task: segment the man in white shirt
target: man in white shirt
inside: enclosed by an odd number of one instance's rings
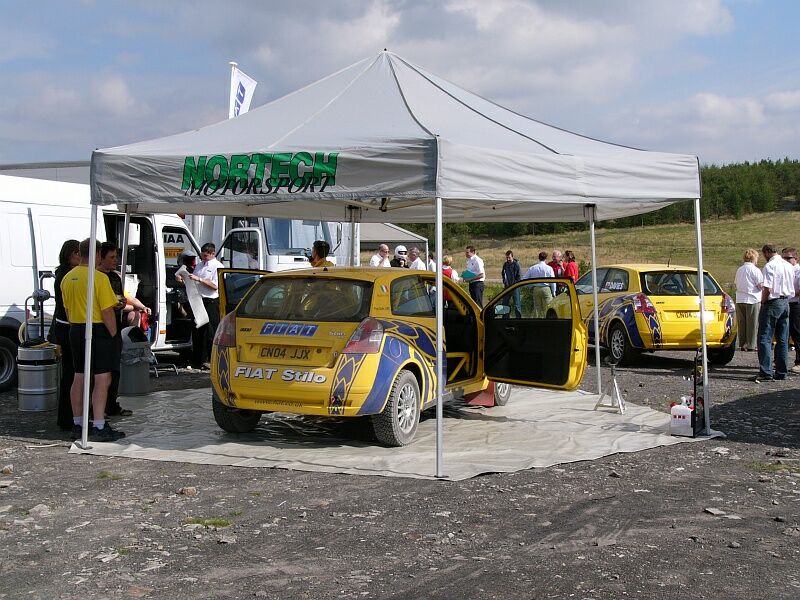
[[[485,284],[485,277],[484,262],[478,255],[474,246],[470,245],[465,247],[466,269],[472,275],[463,278],[469,282],[469,292],[471,297],[479,307],[483,308],[483,295]]]
[[[794,273],[795,297],[789,300],[789,334],[795,349],[795,355],[794,366],[790,369],[794,373],[800,374],[800,265],[797,260],[797,250],[792,247],[782,249],[781,255],[783,259],[789,263],[794,268]]]
[[[420,250],[416,247],[412,247],[409,251],[409,257],[410,263],[409,268],[413,270],[427,270],[427,266],[425,261],[420,257]]]
[[[752,380],[757,383],[775,380],[786,380],[788,369],[788,352],[789,300],[795,296],[795,275],[793,267],[781,257],[773,244],[767,244],[762,248],[762,252],[768,261],[763,269],[764,278],[762,290],[761,307],[759,315],[758,342],[759,374]],[[775,340],[775,367],[773,371],[773,351],[772,346],[773,336]]]
[[[201,248],[201,258],[190,277],[194,281],[198,283],[197,287],[200,294],[209,319],[207,324],[193,330],[193,366],[206,370],[210,368],[211,345],[219,323],[220,317],[218,282],[217,270],[224,267],[215,257],[216,249],[214,243],[205,243]]]
[[[433,253],[429,252],[428,255],[427,266],[427,270],[432,272],[436,272],[437,270],[437,266],[434,255]]]
[[[378,252],[370,260],[369,265],[372,267],[385,267],[387,268],[391,266],[389,256],[389,247],[385,244],[381,244],[378,249]]]
[[[533,293],[534,315],[537,318],[545,318],[547,309],[552,300],[555,293],[555,284],[539,283],[533,285]],[[538,256],[539,262],[529,268],[527,272],[522,276],[522,280],[538,278],[554,278],[555,274],[553,268],[546,262],[547,258],[547,252],[540,252]]]

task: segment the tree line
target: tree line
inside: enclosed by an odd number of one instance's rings
[[[701,215],[703,220],[714,218],[733,218],[738,219],[747,214],[770,212],[780,209],[800,210],[800,161],[786,158],[778,161],[767,160],[731,164],[722,166],[708,165],[701,167]],[[562,232],[587,229],[587,223],[503,223],[477,222],[473,223],[445,223],[443,233],[445,247],[458,247],[480,236],[500,239],[535,234],[556,234]],[[641,215],[600,222],[597,228],[626,228],[637,226],[694,222],[694,202],[680,202],[659,210]],[[399,224],[403,227],[433,240],[435,235],[434,224]]]

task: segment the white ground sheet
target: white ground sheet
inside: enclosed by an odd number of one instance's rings
[[[74,444],[69,452],[153,460],[249,467],[270,467],[309,471],[435,479],[436,410],[427,411],[411,446],[388,449],[371,440],[369,419],[326,419],[274,414],[264,416],[256,432],[244,435],[227,434],[216,425],[211,410],[210,389],[155,392],[146,396],[123,398],[122,405],[133,410],[135,414],[116,423],[128,436],[118,443],[94,443],[85,451]],[[609,408],[593,410],[598,396],[580,392],[560,392],[515,388],[507,407],[480,408],[456,404],[445,406],[443,466],[446,479],[461,480],[489,472],[508,472],[596,458],[621,452],[633,452],[690,440],[668,436],[669,415],[628,403],[625,416]]]

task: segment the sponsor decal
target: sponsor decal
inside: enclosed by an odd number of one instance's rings
[[[258,367],[238,366],[234,372],[234,378],[241,378],[266,380],[279,379],[286,382],[300,382],[320,384],[325,383],[328,378],[324,375],[315,373],[312,371],[303,371],[291,369],[285,369]]]
[[[265,335],[297,336],[304,337],[313,337],[318,329],[318,325],[311,325],[303,323],[280,322],[276,323],[268,322],[263,325],[260,334]]]
[[[205,196],[286,194],[324,192],[328,187],[336,185],[336,175],[339,152],[268,152],[263,153],[203,156],[185,156],[181,185],[184,195],[200,195]]]

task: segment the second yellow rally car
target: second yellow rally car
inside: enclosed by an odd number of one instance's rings
[[[630,364],[641,351],[667,350],[696,350],[701,344],[699,317],[699,291],[697,270],[691,267],[661,264],[616,264],[597,268],[600,335],[600,343],[607,347],[611,358],[620,364]],[[706,330],[709,361],[713,364],[724,365],[731,361],[735,353],[737,331],[734,301],[706,271],[704,280]],[[592,275],[589,271],[576,282],[581,311],[593,344],[595,339],[593,317]],[[554,311],[561,313],[559,298],[554,301]]]
[[[333,268],[267,273],[249,270],[220,270],[221,311],[225,314],[214,338],[212,358],[213,412],[219,427],[230,432],[252,432],[264,413],[281,412],[332,417],[358,417],[369,415],[377,440],[393,447],[412,442],[422,411],[436,403],[435,346],[435,273],[397,268]],[[446,396],[455,397],[478,393],[494,385],[495,403],[506,404],[513,384],[572,390],[580,383],[587,363],[587,330],[580,316],[577,293],[571,283],[559,285],[559,314],[555,319],[534,309],[534,288],[546,283],[542,280],[525,280],[508,289],[481,310],[460,287],[445,277],[444,325]]]

